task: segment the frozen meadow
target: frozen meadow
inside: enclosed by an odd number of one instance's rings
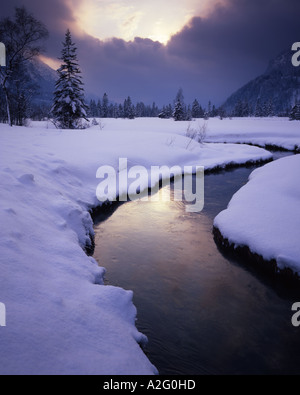
[[[189,123],[170,120],[150,119],[122,120],[107,119],[101,121],[102,127],[96,125],[86,130],[74,131],[62,131],[45,122],[33,122],[26,129],[0,124],[0,251],[0,302],[6,306],[6,327],[0,327],[0,374],[156,374],[156,369],[148,360],[139,345],[148,340],[135,328],[136,310],[132,302],[132,292],[102,284],[105,272],[93,258],[87,256],[84,250],[93,235],[93,224],[89,211],[100,204],[96,196],[98,167],[107,165],[117,169],[120,158],[127,158],[129,165],[141,165],[148,169],[152,166],[204,166],[207,170],[228,165],[271,159],[272,155],[264,149],[235,143],[248,143],[261,145],[276,145],[290,150],[300,146],[300,123],[281,119],[209,120],[206,129],[206,143],[200,144],[185,136]],[[299,175],[299,155],[285,160],[276,162],[258,170],[252,181],[253,189],[244,192],[247,197],[235,200],[251,207],[251,221],[247,227],[248,216],[243,223],[244,231],[255,235],[257,226],[268,222],[274,208],[283,231],[277,236],[276,222],[270,222],[268,230],[268,246],[277,242],[277,237],[283,237],[284,229],[299,236],[299,190],[296,186]],[[232,210],[220,217],[218,222],[225,233],[241,235],[242,239],[232,239],[237,243],[249,241],[240,231],[239,203],[232,203]],[[300,256],[292,238],[291,243],[282,243],[274,253],[281,257],[284,265],[291,263],[298,270],[300,264],[294,256]],[[271,188],[277,176],[285,181]],[[248,201],[262,201],[257,210]],[[265,208],[271,195],[274,199],[267,212]],[[250,246],[256,246],[255,237],[248,242]],[[288,218],[284,208],[289,205]],[[260,238],[266,228],[260,228]],[[296,211],[295,220],[290,217]],[[145,189],[149,185],[145,179]]]

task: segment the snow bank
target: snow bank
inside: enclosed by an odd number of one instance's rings
[[[217,216],[214,223],[215,227],[219,229],[223,237],[236,246],[246,246],[250,248],[251,252],[260,255],[267,261],[276,260],[279,269],[289,268],[300,275],[300,245],[299,241],[300,227],[300,186],[299,182],[300,160],[300,154],[276,161],[254,171],[250,176],[249,183],[236,194],[231,201],[228,208]]]
[[[233,118],[232,120],[228,119],[221,120],[217,119],[210,119],[207,125],[208,131],[206,141],[209,142],[232,143],[252,144],[263,147],[274,146],[288,150],[294,151],[296,149],[300,152],[300,123],[296,121],[292,122],[285,118]]]
[[[137,344],[147,340],[135,328],[136,310],[132,302],[132,292],[103,285],[104,269],[99,267],[96,261],[84,253],[83,248],[90,240],[90,236],[93,232],[93,224],[88,210],[98,204],[96,196],[97,181],[96,172],[100,165],[118,166],[119,157],[128,158],[129,163],[142,165],[148,168],[153,165],[204,165],[208,168],[230,162],[242,163],[247,161],[271,158],[270,154],[260,148],[226,145],[206,145],[192,144],[180,134],[182,125],[172,124],[175,129],[174,133],[162,131],[166,123],[160,122],[156,129],[150,120],[124,121],[107,120],[103,131],[97,126],[85,131],[59,131],[44,123],[32,123],[30,128],[11,128],[0,124],[0,274],[0,302],[6,305],[6,327],[0,327],[0,374],[152,374],[157,372]]]

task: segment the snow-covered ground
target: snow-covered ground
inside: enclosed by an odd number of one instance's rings
[[[300,123],[296,121],[291,121],[287,118],[228,118],[221,120],[218,118],[212,118],[206,121],[201,119],[188,122],[175,122],[172,120],[162,120],[155,118],[148,119],[147,122],[142,118],[134,120],[136,125],[145,131],[163,133],[173,133],[185,135],[189,125],[196,130],[200,126],[206,125],[206,142],[223,143],[235,143],[252,144],[264,147],[270,145],[272,145],[289,150],[294,150],[296,145],[300,150]],[[121,119],[111,119],[109,120],[101,120],[104,126],[125,132],[131,129],[130,121],[125,121]]]
[[[152,374],[157,372],[137,344],[146,340],[135,328],[136,310],[132,303],[132,293],[118,288],[103,285],[104,269],[100,268],[95,260],[85,254],[82,247],[89,242],[94,227],[88,210],[97,205],[96,190],[99,181],[96,177],[97,169],[103,165],[110,165],[117,169],[119,158],[127,158],[129,163],[143,165],[148,169],[154,165],[178,166],[191,165],[204,165],[207,169],[216,166],[270,158],[270,153],[255,147],[227,144],[211,144],[199,145],[183,136],[188,124],[162,120],[138,119],[133,121],[125,120],[105,120],[103,131],[98,126],[82,131],[60,131],[45,123],[33,123],[27,128],[11,128],[0,124],[0,302],[6,305],[6,327],[0,327],[0,374]],[[286,122],[281,124],[284,130],[294,124]]]
[[[248,184],[241,189],[232,199],[227,210],[219,214],[215,220],[214,226],[219,229],[223,237],[236,246],[248,246],[251,251],[263,257],[267,261],[276,260],[279,269],[289,268],[300,275],[300,244],[299,240],[300,228],[300,185],[299,181],[300,163],[300,155],[279,159],[256,170],[251,174]]]
[[[209,142],[234,143],[253,144],[263,147],[268,146],[275,146],[289,150],[294,150],[296,146],[300,153],[300,123],[296,121],[289,121],[288,118],[237,118],[220,120],[216,118],[208,120],[208,131],[206,141]]]

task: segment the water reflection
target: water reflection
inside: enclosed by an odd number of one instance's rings
[[[205,180],[205,208],[203,212],[195,214],[186,213],[184,202],[134,202],[122,205],[114,214],[96,226],[96,246],[95,257],[107,270],[106,283],[134,290],[134,301],[138,311],[137,327],[150,338],[146,351],[150,359],[162,374],[300,374],[300,332],[291,325],[291,306],[296,300],[287,292],[284,297],[272,286],[237,263],[227,259],[218,251],[211,233],[214,217],[226,207],[232,196],[247,180],[252,169],[237,169],[230,172],[208,175]]]

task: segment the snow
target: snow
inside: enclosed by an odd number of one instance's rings
[[[257,253],[267,261],[275,259],[279,269],[290,268],[293,272],[300,273],[300,245],[299,241],[300,227],[300,186],[299,182],[300,154],[278,160],[256,170],[251,174],[248,184],[239,191],[232,199],[228,208],[216,217],[214,224],[221,232],[223,236],[232,244],[236,246],[248,246],[253,253]]]
[[[0,374],[156,374],[156,370],[137,344],[147,340],[135,327],[136,310],[132,302],[132,292],[117,288],[103,285],[104,271],[93,258],[87,256],[83,250],[93,232],[93,224],[88,210],[98,205],[96,190],[99,181],[96,177],[97,169],[104,164],[117,168],[120,158],[128,158],[128,163],[143,165],[148,169],[152,166],[203,165],[208,169],[216,166],[271,158],[270,153],[257,147],[216,144],[199,145],[183,136],[188,124],[162,120],[138,119],[133,121],[125,120],[102,120],[102,130],[97,126],[82,131],[62,131],[45,122],[33,122],[29,128],[10,128],[6,125],[0,125],[0,271],[0,302],[6,305],[6,327],[0,327]]]
[[[262,147],[271,146],[275,146],[289,150],[294,150],[296,146],[300,150],[300,123],[296,121],[290,121],[286,118],[237,118],[220,120],[216,118],[208,120],[208,131],[206,141],[209,142],[234,143],[254,144]]]
[[[297,121],[289,121],[288,118],[273,118],[228,118],[221,120],[218,118],[212,118],[206,121],[199,119],[192,121],[176,122],[167,119],[149,118],[146,123],[143,117],[134,120],[135,128],[145,131],[161,133],[167,133],[179,135],[185,135],[189,125],[197,129],[198,125],[201,127],[205,124],[207,131],[205,141],[213,143],[251,144],[263,147],[268,146],[275,146],[289,150],[294,150],[295,146],[300,147],[300,123]],[[131,120],[115,119],[102,119],[101,121],[107,128],[126,132],[131,131],[132,125]]]

